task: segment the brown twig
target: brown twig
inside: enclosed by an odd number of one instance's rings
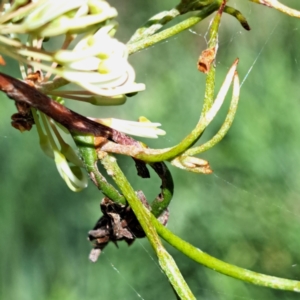
[[[0,90],[7,94],[8,97],[20,103],[25,103],[34,108],[44,113],[68,129],[72,133],[87,133],[92,134],[96,137],[100,137],[106,140],[110,140],[123,145],[133,145],[141,147],[140,143],[132,138],[116,130],[91,120],[84,116],[79,114],[56,102],[29,85],[6,74],[0,73]]]

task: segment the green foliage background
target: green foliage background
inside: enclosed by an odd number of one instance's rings
[[[240,104],[234,124],[226,138],[216,147],[203,155],[210,163],[215,173],[211,175],[198,175],[184,172],[171,167],[175,182],[175,196],[170,208],[170,220],[167,227],[186,240],[212,255],[233,264],[267,274],[300,280],[300,196],[300,158],[299,154],[300,138],[300,103],[299,96],[300,62],[299,44],[300,36],[300,22],[273,10],[245,1],[236,0],[229,3],[244,13],[252,28],[251,32],[244,31],[233,17],[224,15],[220,33],[220,46],[217,61],[218,88],[235,57],[240,57],[239,73],[241,78],[251,71],[242,87]],[[1,232],[0,255],[0,299],[88,300],[93,299],[138,299],[138,293],[144,299],[173,299],[174,295],[165,276],[161,272],[147,240],[136,241],[130,248],[121,242],[118,249],[113,245],[108,246],[95,265],[87,260],[91,245],[86,240],[86,235],[100,215],[99,204],[102,196],[93,185],[79,194],[71,193],[58,175],[54,163],[41,153],[35,130],[21,134],[10,126],[10,115],[15,112],[14,104],[1,93],[0,146],[0,226]],[[141,115],[162,123],[168,135],[155,141],[145,141],[152,147],[168,147],[180,141],[194,126],[198,118],[202,103],[205,77],[196,70],[196,63],[199,55],[206,45],[205,37],[210,18],[192,28],[196,34],[187,31],[163,43],[134,55],[130,60],[137,71],[137,82],[146,82],[147,90],[128,100],[124,107],[95,107],[74,103],[69,105],[80,112],[92,116],[136,119]],[[265,289],[235,280],[198,265],[168,246],[197,299],[299,299],[299,294]],[[136,28],[157,12],[173,7],[175,1],[145,1],[131,0],[126,2],[114,0],[112,4],[118,9],[120,26],[116,37],[125,42]],[[137,178],[132,160],[119,157],[120,164],[135,188],[144,190],[150,199],[159,192],[159,179],[145,180]],[[209,127],[201,141],[207,140],[217,131],[226,113],[226,107]],[[18,77],[17,64],[8,59],[8,64],[0,70]],[[295,0],[285,3],[300,9],[299,3]]]

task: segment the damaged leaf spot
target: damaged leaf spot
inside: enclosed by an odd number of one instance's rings
[[[212,47],[214,48],[205,49],[204,52],[203,50],[198,60],[198,70],[201,72],[206,73],[204,74],[208,73],[211,67],[211,66],[215,59],[216,53],[216,47]]]

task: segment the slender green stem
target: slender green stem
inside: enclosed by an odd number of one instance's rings
[[[233,122],[237,109],[238,105],[240,88],[238,75],[236,74],[234,78],[233,87],[233,94],[229,109],[224,122],[221,127],[217,133],[212,139],[205,143],[197,147],[191,148],[187,150],[184,154],[185,155],[192,155],[199,154],[206,151],[214,146],[222,140],[229,130]]]
[[[107,172],[113,179],[125,197],[136,216],[146,235],[158,258],[160,265],[170,281],[176,292],[180,297],[182,299],[195,299],[179,270],[174,260],[164,248],[158,235],[151,221],[152,214],[143,206],[132,187],[118,165],[115,158],[110,155],[106,155],[101,160],[101,162],[107,171]],[[157,219],[153,216],[155,220]]]
[[[207,75],[205,93],[203,106],[201,114],[200,119],[208,112],[212,105],[214,101],[215,81],[215,74],[216,72],[215,68],[214,61],[213,61]],[[209,34],[210,38],[208,44],[208,49],[213,49],[214,51],[214,55],[216,58],[218,47],[218,32],[222,14],[224,7],[224,3],[220,8],[215,17],[211,25],[210,31]]]
[[[124,196],[117,191],[112,185],[108,183],[106,179],[99,171],[97,164],[98,159],[94,144],[94,137],[90,135],[79,135],[73,134],[73,137],[82,157],[87,171],[95,185],[102,191],[104,195],[111,199],[115,202],[122,204],[126,204],[126,200]]]
[[[128,45],[136,42],[152,35],[159,30],[166,24],[172,20],[179,15],[180,15],[180,12],[176,9],[172,9],[169,11],[164,11],[157,14],[152,17],[140,28],[136,30],[136,31],[127,43]]]
[[[219,3],[215,1],[214,3],[202,9],[199,13],[165,30],[145,38],[134,43],[131,43],[127,46],[129,54],[131,54],[149,47],[161,41],[169,38],[193,26],[211,14],[219,8]]]
[[[215,66],[212,64],[211,68],[207,75],[206,80],[206,85],[204,99],[202,110],[200,118],[204,116],[210,108],[213,103],[214,99],[215,83],[215,76],[216,72],[215,70]]]
[[[257,285],[276,289],[292,291],[296,292],[300,292],[300,281],[286,279],[272,276],[266,275],[245,269],[229,264],[211,256],[181,239],[166,228],[156,220],[154,216],[150,218],[160,236],[171,245],[184,254],[195,261],[209,268],[221,273],[237,279]]]
[[[212,172],[208,164],[202,164],[201,160],[196,161],[200,159],[189,157],[192,155],[198,154],[207,150],[211,148],[221,141],[228,131],[232,125],[237,108],[239,97],[240,88],[238,75],[236,71],[234,76],[233,83],[233,93],[231,102],[230,107],[225,120],[223,124],[217,134],[210,140],[204,144],[200,146],[188,149],[180,156],[178,156],[170,162],[173,164],[173,165],[185,170],[193,172],[200,173],[208,174]],[[215,72],[213,67],[208,74],[206,96],[203,109],[202,113],[203,115],[208,114],[213,104],[213,91],[215,79]],[[213,23],[212,25],[210,45],[213,49],[217,48],[217,37],[216,33],[218,29],[218,25],[219,21]],[[218,18],[219,12],[216,18]]]

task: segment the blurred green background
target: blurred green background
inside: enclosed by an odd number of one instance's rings
[[[240,58],[239,71],[241,80],[247,76],[242,86],[240,105],[232,129],[222,142],[201,156],[209,161],[214,171],[213,175],[196,175],[171,167],[175,183],[175,196],[170,208],[169,229],[206,252],[227,262],[265,274],[300,280],[300,154],[300,101],[299,97],[300,65],[300,20],[291,18],[271,9],[245,1],[232,0],[229,4],[243,11],[252,28],[251,32],[244,31],[236,20],[226,14],[223,18],[220,33],[220,46],[217,61],[217,89],[236,56]],[[0,218],[1,239],[0,248],[0,299],[45,299],[49,300],[104,299],[176,299],[167,280],[161,271],[151,248],[146,240],[138,240],[131,247],[119,242],[119,250],[113,245],[108,246],[95,265],[89,262],[88,257],[91,246],[85,237],[100,215],[99,204],[102,196],[92,184],[82,193],[72,193],[58,175],[55,164],[43,154],[39,147],[35,130],[21,134],[10,126],[10,115],[15,112],[14,104],[1,93],[0,155],[1,159]],[[194,28],[151,48],[133,55],[130,59],[136,70],[138,82],[145,82],[147,90],[128,100],[125,105],[117,107],[94,107],[75,103],[67,104],[79,112],[92,116],[135,119],[144,114],[149,120],[161,122],[167,133],[166,137],[146,142],[152,147],[166,147],[176,144],[191,130],[197,121],[202,104],[205,76],[197,71],[196,64],[199,55],[207,44],[207,32],[211,17]],[[299,299],[299,294],[268,289],[250,285],[217,273],[193,262],[167,245],[197,299]],[[119,10],[117,38],[126,42],[135,29],[155,13],[171,8],[177,2],[167,1],[114,0],[110,2]],[[133,163],[129,158],[119,158],[122,168],[136,189],[143,189],[150,200],[159,192],[159,180],[154,176],[150,181],[137,178]],[[202,139],[206,141],[217,131],[223,120],[229,103],[229,98],[217,119],[210,125]],[[1,71],[20,77],[17,64],[9,59]],[[298,0],[284,2],[300,10]]]

